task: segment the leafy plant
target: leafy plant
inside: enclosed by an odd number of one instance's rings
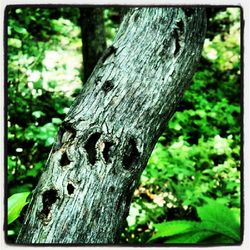
[[[160,238],[164,238],[164,243],[230,243],[240,243],[240,226],[239,219],[240,215],[237,209],[237,216],[234,210],[230,209],[224,205],[217,201],[213,200],[208,200],[208,202],[205,206],[197,207],[198,218],[199,217],[201,221],[191,221],[183,220],[169,221],[153,225],[156,231],[156,232],[150,239],[151,242],[156,240]]]
[[[16,220],[19,217],[22,210],[26,204],[28,204],[27,200],[26,202],[28,195],[29,197],[30,192],[21,192],[23,193],[18,193],[14,194],[8,198],[8,224],[10,224]]]

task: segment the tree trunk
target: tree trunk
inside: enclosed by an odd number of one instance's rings
[[[119,236],[119,232],[128,213],[132,195],[142,172],[145,167],[156,142],[165,127],[166,121],[170,118],[191,78],[200,56],[206,29],[205,8],[184,9],[180,8],[134,8],[129,11],[124,18],[113,45],[107,49],[95,68],[84,88],[73,104],[59,131],[57,140],[50,154],[45,171],[42,175],[29,206],[24,224],[17,239],[18,243],[114,243]]]
[[[103,9],[101,8],[91,7],[93,8],[80,8],[80,20],[79,20],[81,28],[82,45],[83,65],[83,83],[85,83],[92,72],[97,62],[106,48],[105,31],[104,26]]]

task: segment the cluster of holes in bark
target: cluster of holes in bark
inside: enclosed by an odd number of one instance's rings
[[[102,90],[106,93],[110,91],[114,86],[112,82],[113,81],[108,80],[107,81],[106,80],[102,86]]]
[[[85,149],[87,153],[88,160],[93,166],[95,163],[97,158],[96,145],[96,144],[99,139],[101,135],[100,133],[96,132],[97,133],[93,133],[88,139],[85,145]]]
[[[123,157],[123,165],[125,169],[130,169],[134,162],[135,163],[137,161],[139,154],[139,153],[136,146],[136,141],[132,138],[130,138],[125,149]]]
[[[97,158],[97,149],[96,145],[101,136],[101,133],[97,132],[95,133],[93,133],[88,139],[84,147],[87,153],[88,160],[93,166],[96,162]],[[112,142],[108,141],[104,140],[106,141],[103,141],[104,147],[102,152],[103,156],[104,159],[106,163],[110,163],[111,161],[111,148],[112,148],[114,144]]]
[[[139,154],[138,149],[137,151],[136,141],[132,138],[131,137],[128,141],[126,146],[125,146],[123,158],[122,162],[125,169],[129,170],[132,165],[137,161]],[[84,147],[87,153],[87,157],[89,162],[93,165],[96,163],[97,157],[97,149],[96,145],[101,136],[101,133],[97,132],[91,135],[86,142],[85,146]],[[113,143],[109,141],[104,141],[103,156],[104,159],[106,163],[110,163],[111,161],[111,148],[113,147]]]
[[[52,204],[54,204],[58,198],[58,194],[56,190],[55,189],[52,189],[45,191],[42,196],[43,208],[41,212],[40,213],[41,217],[46,218],[47,218],[51,210]]]
[[[73,184],[72,183],[68,183],[67,187],[67,191],[69,195],[70,195],[74,194],[75,188]]]

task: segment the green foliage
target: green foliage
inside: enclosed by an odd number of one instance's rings
[[[165,238],[164,243],[208,243],[206,242],[214,243],[238,243],[240,240],[240,225],[239,220],[235,217],[235,213],[230,209],[217,201],[212,200],[208,200],[208,202],[205,206],[197,207],[198,216],[201,221],[188,221],[182,220],[178,221],[169,221],[158,224],[154,224],[153,226],[156,232],[150,239],[151,242],[159,238]],[[238,213],[236,217],[240,218],[240,213]]]
[[[8,224],[10,224],[14,221],[19,217],[22,210],[24,206],[28,203],[26,200],[30,193],[31,192],[24,192],[22,193],[18,193],[14,194],[10,197],[8,199]]]
[[[227,8],[210,18],[210,28],[204,47],[201,60],[189,89],[185,92],[183,100],[159,139],[142,175],[140,184],[135,192],[127,221],[127,225],[122,233],[121,243],[147,243],[150,238],[157,243],[234,243],[239,241],[240,209],[240,166],[241,118],[240,99],[241,93],[240,76],[240,35],[239,8]],[[8,11],[8,83],[8,196],[22,192],[27,194],[35,188],[55,138],[56,133],[81,85],[81,47],[80,28],[78,24],[79,12],[77,8],[20,8],[10,7]],[[121,18],[121,9],[111,7],[104,10],[105,27],[107,44],[110,45],[117,31]],[[19,212],[18,218],[12,221],[8,228],[8,236],[14,242],[23,220],[23,213]],[[27,203],[25,199],[15,204],[23,205]],[[211,199],[220,200],[213,203]]]

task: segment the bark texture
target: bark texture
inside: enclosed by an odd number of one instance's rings
[[[103,52],[106,48],[105,31],[104,26],[103,9],[101,8],[91,7],[93,8],[80,8],[80,20],[79,20],[81,28],[82,45],[83,65],[83,82],[85,83],[92,72],[97,62],[100,58]]]
[[[167,120],[171,117],[193,74],[200,55],[205,35],[206,25],[205,10],[201,8],[186,9],[178,8],[134,8],[129,11],[124,18],[113,45],[107,49],[95,68],[80,94],[76,99],[60,129],[57,140],[51,152],[44,172],[34,193],[26,215],[25,221],[18,238],[17,243],[115,243],[122,225],[128,214],[131,198],[140,176],[145,166],[157,140],[163,130]]]

